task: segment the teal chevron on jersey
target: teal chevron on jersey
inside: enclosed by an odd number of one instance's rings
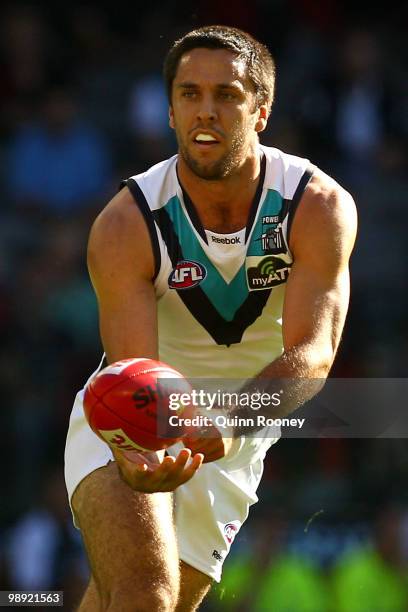
[[[277,216],[281,214],[283,203],[283,199],[281,195],[277,190],[269,189],[263,202],[259,214],[252,232],[251,238],[247,253],[248,256],[263,256],[265,253],[262,247],[262,242],[260,238],[262,233],[263,218]]]
[[[164,208],[171,220],[175,231],[182,246],[183,252],[185,259],[191,259],[200,261],[207,269],[207,264],[203,261],[197,258],[205,256],[195,231],[192,231],[191,226],[186,218],[180,201],[177,196],[173,196],[165,205]]]
[[[195,230],[193,230],[185,214],[178,197],[174,196],[168,201],[164,207],[170,218],[181,247],[184,259],[198,262],[206,268],[207,274],[200,286],[219,313],[226,321],[231,321],[239,308],[244,302],[248,295],[248,290],[246,280],[245,265],[243,264],[229,284],[227,283],[203,250]]]

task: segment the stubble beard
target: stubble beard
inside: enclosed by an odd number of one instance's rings
[[[240,168],[245,157],[245,139],[243,133],[235,134],[232,140],[230,148],[228,152],[218,160],[211,163],[202,163],[193,157],[189,152],[180,135],[176,132],[178,142],[179,153],[191,171],[198,177],[204,180],[213,181],[224,179],[233,174]]]

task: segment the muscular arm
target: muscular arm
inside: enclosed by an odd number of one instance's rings
[[[128,189],[124,188],[108,205],[95,221],[90,234],[88,249],[88,266],[90,275],[98,300],[101,339],[109,362],[129,357],[145,357],[157,359],[158,355],[156,301],[153,284],[154,262],[148,231],[143,218]]]
[[[295,216],[293,224],[290,245],[294,258],[294,263],[287,284],[283,314],[283,354],[259,373],[258,380],[264,390],[269,390],[268,379],[297,379],[287,383],[287,399],[278,407],[271,407],[271,417],[285,416],[309,399],[321,388],[333,363],[343,329],[349,301],[349,275],[348,262],[355,241],[357,221],[355,207],[352,197],[324,173],[317,171],[306,190]],[[233,413],[240,415],[240,408]]]
[[[132,357],[158,358],[157,318],[156,300],[153,282],[154,262],[149,233],[142,215],[126,187],[105,208],[94,223],[90,234],[88,250],[88,268],[98,301],[101,338],[109,363]],[[134,453],[128,454],[112,449],[122,477],[129,486],[135,490],[148,493],[171,491],[191,478],[199,468],[204,458],[198,453],[189,464],[191,450],[182,449],[176,459],[169,456],[163,458],[164,453]]]

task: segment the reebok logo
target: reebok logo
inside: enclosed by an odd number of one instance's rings
[[[220,238],[213,236],[211,236],[212,242],[218,243],[221,244],[241,244],[241,239],[240,237],[226,238]]]

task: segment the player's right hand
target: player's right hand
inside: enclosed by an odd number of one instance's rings
[[[232,437],[224,437],[220,431],[213,425],[209,425],[203,430],[192,431],[189,435],[184,437],[183,442],[192,452],[194,458],[198,452],[204,456],[203,462],[205,463],[212,462],[227,456],[232,447],[233,441],[234,441]]]
[[[168,492],[172,491],[192,478],[202,464],[204,458],[202,453],[195,454],[193,458],[189,461],[191,457],[191,450],[187,448],[181,450],[176,458],[169,456],[163,457],[163,452],[138,453],[137,451],[128,452],[115,449],[111,447],[112,452],[117,463],[121,477],[133,490],[146,493],[164,492]]]

